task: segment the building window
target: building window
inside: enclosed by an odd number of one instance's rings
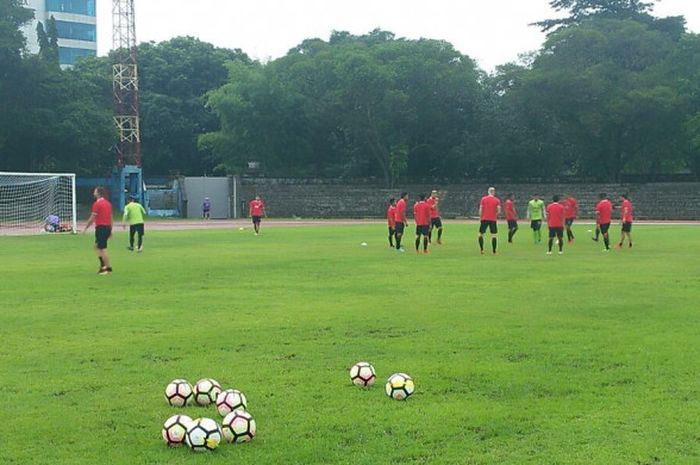
[[[79,14],[95,17],[96,15],[96,11],[95,0],[46,0],[46,9],[50,12],[55,12]]]
[[[96,26],[88,24],[78,23],[63,21],[56,21],[56,25],[59,38],[68,39],[96,42]]]
[[[96,51],[94,50],[74,48],[64,47],[59,47],[59,65],[73,65],[80,58],[88,56],[96,56]]]

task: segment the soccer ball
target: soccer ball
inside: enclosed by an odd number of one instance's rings
[[[221,442],[222,434],[218,424],[214,420],[207,418],[199,418],[192,421],[188,427],[186,433],[185,442],[193,451],[198,452],[208,451],[216,449]]]
[[[171,406],[182,407],[192,400],[193,393],[193,389],[187,380],[181,379],[177,379],[168,384],[165,390],[165,397],[167,401]]]
[[[210,378],[206,378],[198,381],[195,385],[193,391],[194,399],[198,405],[205,406],[215,402],[219,393],[221,392],[221,385],[215,380]]]
[[[396,373],[389,377],[385,386],[386,395],[396,400],[405,400],[414,392],[415,388],[413,379],[408,375],[404,373]]]
[[[362,242],[360,245],[363,247],[367,247],[369,245],[365,242]]]
[[[243,393],[234,389],[228,389],[219,393],[216,400],[216,406],[219,413],[223,416],[225,416],[229,413],[236,410],[241,410],[245,411],[247,408],[247,399]]]
[[[370,364],[366,362],[359,362],[351,367],[350,372],[350,377],[353,383],[358,386],[364,387],[368,387],[374,384],[376,379],[376,375],[374,367]]]
[[[256,423],[252,416],[248,412],[242,411],[232,411],[222,420],[222,429],[225,440],[230,443],[245,442],[252,440],[256,433]]]
[[[166,444],[171,447],[178,447],[184,442],[187,430],[187,429],[193,421],[189,416],[183,415],[174,415],[167,419],[163,425],[162,434],[163,439]]]

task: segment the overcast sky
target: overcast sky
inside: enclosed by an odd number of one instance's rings
[[[476,59],[481,67],[491,72],[496,65],[516,60],[519,54],[538,49],[545,38],[536,27],[527,26],[532,22],[556,16],[549,6],[548,0],[230,0],[135,0],[138,41],[162,41],[180,35],[190,35],[220,47],[239,48],[255,59],[264,60],[278,58],[307,38],[320,38],[327,40],[332,30],[342,30],[361,35],[378,27],[395,33],[397,37],[442,39],[452,43],[459,51]],[[662,0],[655,8],[655,16],[685,15],[690,31],[700,32],[700,0]],[[97,0],[98,14],[98,53],[104,56],[112,47],[111,24],[111,0]]]

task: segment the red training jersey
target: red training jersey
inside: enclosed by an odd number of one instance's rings
[[[560,228],[564,227],[565,217],[565,206],[558,202],[553,202],[548,205],[546,209],[548,226],[551,228]]]
[[[432,219],[437,218],[441,217],[440,216],[437,199],[433,198],[434,197],[429,197],[425,202],[429,205],[431,209],[430,212],[430,218]]]
[[[420,201],[415,203],[414,208],[414,216],[415,222],[417,226],[426,226],[430,224],[431,212],[431,206],[425,201]]]
[[[632,203],[628,200],[623,200],[621,209],[622,221],[627,223],[631,223],[633,220],[633,207]]]
[[[112,226],[112,205],[107,199],[103,198],[98,198],[93,204],[91,212],[96,215],[94,222],[95,226]]]
[[[612,203],[608,199],[604,199],[597,203],[595,210],[597,215],[598,224],[610,224],[612,219]]]
[[[255,200],[250,201],[249,205],[250,213],[251,216],[263,216],[264,212],[264,202],[261,200],[257,200],[253,199]]]
[[[397,203],[395,209],[395,223],[403,223],[405,218],[406,202],[402,197]]]
[[[577,201],[574,197],[569,197],[564,201],[565,219],[576,219],[578,211],[578,206]]]
[[[392,229],[395,225],[395,212],[396,208],[394,205],[390,205],[387,210],[387,211],[386,215],[388,224]]]
[[[515,221],[518,219],[517,215],[515,211],[514,203],[512,200],[508,199],[505,202],[505,217],[507,221]]]
[[[497,221],[498,209],[500,205],[500,201],[496,196],[487,195],[482,198],[480,203],[482,212],[481,217],[481,221]]]

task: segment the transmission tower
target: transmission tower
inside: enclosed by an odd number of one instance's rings
[[[113,0],[113,49],[117,60],[113,66],[113,90],[115,106],[115,123],[119,133],[119,142],[116,149],[116,164],[118,169],[128,166],[141,167],[141,146],[139,112],[139,89],[136,36],[135,29],[134,0]]]

